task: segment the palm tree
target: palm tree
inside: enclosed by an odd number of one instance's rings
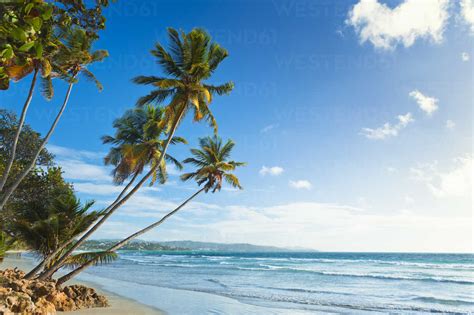
[[[148,104],[147,106],[127,111],[124,116],[114,122],[114,128],[117,130],[115,136],[106,136],[102,137],[103,143],[115,145],[110,150],[104,160],[106,165],[113,165],[114,169],[112,173],[115,184],[122,184],[128,179],[132,178],[131,183],[136,175],[141,174],[146,166],[154,167],[159,159],[164,141],[161,137],[164,131],[161,126],[161,122],[163,118],[164,110]],[[167,176],[165,160],[173,164],[177,169],[181,170],[182,166],[180,162],[167,153],[164,159],[159,167],[155,169],[152,179],[151,186],[159,176],[160,183],[165,183]],[[173,137],[171,144],[184,143],[188,143],[183,137]]]
[[[217,86],[205,83],[212,75],[220,64],[228,55],[227,51],[216,43],[212,42],[209,34],[201,29],[194,29],[187,34],[169,28],[168,33],[170,41],[169,52],[158,42],[151,52],[157,59],[157,63],[162,66],[164,73],[169,77],[141,76],[134,79],[134,83],[150,85],[157,87],[149,94],[139,99],[136,105],[141,106],[151,103],[160,104],[169,98],[169,104],[164,108],[165,112],[161,127],[166,128],[167,138],[163,144],[160,155],[155,164],[128,193],[123,193],[109,206],[109,211],[114,211],[121,206],[143,186],[155,172],[160,165],[179,125],[187,112],[194,111],[194,121],[206,119],[217,132],[217,123],[209,107],[214,94],[222,95],[230,93],[234,86],[231,81]],[[49,277],[59,268],[61,263],[73,252],[69,250],[58,262],[57,264],[45,272],[44,276]],[[92,227],[71,249],[75,250],[101,225]],[[125,189],[129,188],[130,182]]]
[[[43,86],[42,93],[49,101],[53,96],[51,79],[52,65],[52,61],[56,56],[62,44],[59,40],[59,38],[53,31],[53,22],[51,18],[52,6],[51,4],[41,2],[35,3],[24,2],[16,5],[18,9],[13,9],[5,5],[5,12],[1,11],[9,14],[2,14],[1,32],[2,38],[7,45],[2,45],[2,48],[6,47],[0,54],[0,68],[4,71],[6,76],[2,81],[0,89],[4,89],[8,88],[10,78],[17,82],[32,73],[33,75],[25,102],[22,109],[15,136],[6,165],[0,180],[0,192],[2,192],[6,183],[15,159],[19,139],[26,117],[27,112],[31,103],[39,74]],[[20,47],[14,50],[15,43]],[[34,24],[32,21],[38,21]],[[33,10],[31,6],[35,6]],[[21,27],[17,25],[21,23]]]
[[[92,42],[84,30],[80,29],[75,29],[65,34],[65,42],[56,58],[53,66],[59,73],[58,75],[69,83],[65,98],[62,105],[51,126],[34,156],[30,162],[15,179],[12,184],[3,191],[0,202],[0,212],[12,194],[21,182],[34,167],[37,160],[53,133],[64,111],[68,102],[73,85],[77,82],[77,76],[82,75],[87,79],[93,81],[101,91],[102,85],[86,67],[95,62],[102,61],[108,54],[106,50],[91,51]]]
[[[16,217],[9,228],[14,235],[16,239],[20,241],[41,258],[44,263],[39,265],[47,267],[56,261],[59,255],[58,249],[62,247],[69,239],[74,238],[82,233],[96,220],[105,213],[102,211],[89,211],[94,202],[88,202],[83,205],[73,194],[68,194],[60,197],[45,206],[41,204],[36,203],[24,208],[21,212],[16,214]],[[104,252],[98,252],[96,253],[83,253],[77,257],[76,255],[69,257],[67,264],[75,265],[79,262],[84,261],[84,257],[94,257],[98,263],[103,263],[112,260],[116,257],[114,253]],[[24,278],[32,278],[36,273],[38,266],[29,273]],[[53,254],[55,256],[51,259],[47,261],[45,260]]]
[[[241,162],[229,161],[230,154],[235,144],[232,140],[228,140],[224,145],[221,138],[214,136],[200,139],[200,149],[192,149],[191,152],[194,157],[184,160],[183,163],[189,163],[197,167],[197,170],[191,173],[182,174],[181,179],[185,181],[194,179],[201,188],[172,211],[167,214],[158,221],[131,235],[123,240],[110,247],[106,252],[114,252],[122,247],[132,240],[157,227],[181,209],[202,192],[213,192],[220,191],[224,180],[229,183],[232,187],[242,189],[238,179],[235,175],[231,173],[236,167],[246,165]],[[68,281],[81,272],[90,266],[96,264],[99,258],[92,258],[74,270],[62,277],[58,279],[57,284],[59,286]]]
[[[2,262],[6,253],[9,248],[9,245],[7,241],[7,237],[5,233],[4,232],[0,230],[0,263]]]
[[[105,158],[105,164],[114,166],[112,173],[115,184],[121,184],[126,180],[131,177],[130,183],[142,172],[146,165],[154,165],[160,153],[161,147],[163,142],[160,138],[163,132],[163,129],[158,128],[163,114],[163,110],[152,106],[148,106],[127,111],[122,117],[114,121],[113,125],[116,130],[115,136],[103,136],[103,144],[114,144]],[[70,245],[75,239],[71,238],[47,257],[27,275],[28,279],[32,277],[60,253],[65,253],[64,249],[71,249]],[[157,173],[154,177],[158,177],[161,183],[165,183],[167,176],[166,166],[163,162]],[[166,161],[173,163],[177,169],[182,169],[181,163],[171,156],[167,154]],[[172,143],[186,143],[186,139],[179,137],[174,137]],[[105,214],[98,223],[105,221],[112,213],[107,213],[110,207],[104,210]]]
[[[164,113],[163,109],[150,105],[128,111],[113,123],[116,130],[115,136],[104,136],[102,139],[104,144],[112,144],[114,145],[104,159],[105,164],[114,166],[112,173],[115,184],[123,184],[127,179],[131,179],[119,195],[115,202],[124,194],[138,176],[144,171],[145,167],[149,167],[155,170],[150,186],[157,178],[162,185],[167,181],[167,173],[166,162],[171,162],[178,170],[182,169],[182,164],[168,153],[159,167],[155,168],[160,157],[164,141],[162,137],[165,133],[161,123]],[[97,230],[113,213],[117,209],[111,209],[114,203],[105,210],[105,215],[96,223],[92,227],[88,232]],[[87,233],[63,254],[66,256],[73,252],[85,239]],[[180,137],[173,137],[171,144],[187,143],[185,139]],[[58,269],[62,266],[58,264]]]

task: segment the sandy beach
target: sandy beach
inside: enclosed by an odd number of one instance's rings
[[[87,309],[71,312],[67,312],[67,314],[77,314],[92,315],[101,314],[127,315],[131,314],[144,315],[161,315],[166,313],[158,309],[141,304],[133,300],[128,299],[103,289],[100,285],[85,281],[71,281],[71,284],[82,284],[94,288],[101,294],[105,295],[108,299],[111,306],[107,308],[97,308]],[[0,262],[0,269],[12,268],[16,267],[19,269],[26,271],[30,270],[33,266],[32,261],[28,259],[22,258],[16,253],[7,256],[1,264]],[[58,312],[58,314],[66,314],[66,312]]]
[[[131,314],[171,314],[188,315],[214,313],[219,314],[254,314],[277,315],[304,315],[312,313],[304,310],[271,308],[243,303],[235,299],[219,295],[189,290],[183,290],[139,284],[133,282],[118,280],[113,277],[103,277],[84,272],[76,280],[72,280],[67,284],[82,284],[93,288],[108,298],[112,307],[104,308],[93,308],[70,312],[58,312],[58,314],[116,314],[120,315]],[[16,267],[27,272],[33,267],[31,259],[19,256],[15,253],[6,257],[0,265],[0,269]]]

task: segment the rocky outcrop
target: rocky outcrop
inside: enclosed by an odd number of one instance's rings
[[[15,291],[10,288],[0,288],[0,314],[4,314],[6,315],[18,313],[23,314],[33,314],[36,308],[36,306],[28,295],[24,293]]]
[[[0,272],[0,315],[19,314],[49,315],[56,314],[56,311],[72,311],[80,309],[96,307],[105,307],[109,306],[107,299],[103,296],[97,293],[94,289],[81,285],[73,285],[65,287],[61,289],[57,288],[54,280],[49,281],[27,280],[22,279],[25,273],[17,269],[7,269]]]

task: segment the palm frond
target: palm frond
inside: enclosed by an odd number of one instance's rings
[[[211,73],[213,72],[224,59],[228,57],[228,52],[217,44],[213,43],[210,48],[209,51],[209,68]]]
[[[224,143],[221,138],[217,136],[199,138],[199,149],[193,148],[191,152],[193,156],[184,160],[182,163],[191,164],[197,168],[196,171],[181,175],[181,180],[186,181],[192,179],[196,181],[199,186],[204,185],[206,192],[215,192],[221,190],[223,180],[224,180],[233,187],[242,188],[238,179],[235,175],[230,173],[236,169],[236,167],[245,165],[244,162],[229,161],[230,154],[235,145],[233,141],[229,140]]]
[[[183,56],[184,50],[180,35],[178,31],[172,28],[168,28],[168,35],[170,39],[170,49],[172,57],[175,62],[176,66],[181,67],[183,66]]]
[[[82,68],[81,70],[81,74],[89,81],[94,83],[99,90],[100,91],[104,90],[103,89],[103,87],[99,80],[96,78],[94,74],[87,69],[86,68]]]
[[[187,144],[189,142],[183,137],[176,136],[172,138],[170,143],[173,144],[179,144],[179,143],[183,144]]]
[[[170,155],[168,154],[166,154],[165,158],[167,162],[169,162],[173,164],[178,170],[182,170],[183,169],[183,165],[176,159]]]
[[[174,89],[158,90],[158,89],[151,92],[147,95],[139,98],[137,101],[136,105],[139,106],[143,106],[152,103],[162,103],[163,101],[174,93]]]
[[[98,251],[96,252],[87,252],[75,254],[68,257],[64,265],[65,267],[72,268],[77,268],[93,259],[94,261],[94,265],[101,265],[110,263],[118,259],[118,255],[114,252],[104,251]]]
[[[217,86],[204,84],[203,86],[207,89],[210,93],[220,95],[224,95],[228,94],[232,91],[234,87],[234,83],[231,81],[228,82]]]
[[[227,183],[231,185],[233,187],[240,188],[238,189],[243,189],[238,179],[235,175],[231,174],[224,174],[223,176]]]
[[[52,98],[54,95],[54,90],[52,82],[51,76],[46,76],[48,77],[41,77],[40,81],[41,83],[41,94],[48,100],[52,99]]]
[[[137,84],[146,85],[150,85],[154,84],[159,81],[167,78],[152,76],[138,76],[134,78],[131,81]]]
[[[109,56],[109,54],[107,50],[96,50],[98,51],[94,51],[91,55],[92,62],[100,62],[104,59]]]
[[[197,176],[197,174],[195,173],[185,173],[180,176],[180,178],[182,181],[186,181],[191,179]]]
[[[182,72],[169,53],[158,43],[154,46],[156,47],[151,52],[156,58],[157,56],[157,63],[161,65],[166,73],[169,75],[176,77],[180,77],[182,74]]]

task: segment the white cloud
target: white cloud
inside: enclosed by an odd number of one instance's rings
[[[398,122],[394,125],[387,122],[381,127],[375,129],[369,128],[363,128],[361,134],[365,136],[366,138],[376,140],[382,140],[388,137],[392,137],[397,136],[400,130],[404,128],[410,123],[414,122],[411,112],[406,114],[397,116]]]
[[[259,172],[260,175],[264,176],[268,174],[268,175],[275,176],[281,175],[284,171],[285,170],[281,167],[277,166],[270,167],[262,166],[262,167]]]
[[[470,25],[471,33],[474,34],[474,0],[462,0],[460,4],[461,6],[461,15],[465,22]]]
[[[377,0],[360,0],[352,9],[349,13],[346,23],[353,26],[359,36],[362,43],[369,41],[377,48],[388,49],[394,49],[398,44],[402,44],[406,47],[411,47],[418,38],[427,38],[436,43],[442,42],[443,38],[443,33],[449,16],[448,11],[449,0],[405,0],[393,9]]]
[[[396,118],[398,118],[400,127],[406,127],[409,123],[414,122],[414,120],[411,113],[408,113],[404,115],[400,115]]]
[[[447,120],[445,125],[447,129],[451,130],[455,128],[456,125],[454,121],[450,120]]]
[[[466,52],[462,52],[461,57],[462,61],[466,62],[470,60],[470,55]]]
[[[107,181],[111,182],[113,178],[109,175],[109,171],[105,167],[89,163],[79,160],[58,160],[57,162],[64,172],[64,176],[66,179],[75,180],[100,181]]]
[[[80,159],[99,159],[104,158],[105,154],[101,152],[96,152],[85,150],[79,150],[50,144],[47,145],[47,150],[57,156],[61,158]]]
[[[275,128],[279,126],[275,124],[270,124],[272,125],[268,125],[261,129],[260,132],[263,133],[267,133],[274,129]]]
[[[75,180],[98,181],[107,181],[111,182],[112,178],[109,174],[110,172],[110,168],[97,164],[102,163],[102,159],[105,154],[100,152],[96,152],[85,150],[81,150],[49,144],[47,146],[48,151],[54,154],[57,159],[57,163],[62,169],[64,173],[63,175],[66,179],[74,181]]]
[[[415,99],[420,109],[426,113],[426,114],[431,115],[436,111],[438,110],[438,104],[437,106],[438,100],[437,98],[427,96],[423,94],[418,90],[414,90],[409,93],[409,97],[410,96]]]
[[[290,180],[289,183],[290,187],[297,189],[303,189],[310,190],[312,187],[312,185],[309,181],[305,180],[295,180],[297,181]]]
[[[413,179],[424,183],[429,190],[434,196],[439,198],[446,197],[472,197],[472,188],[473,164],[474,158],[471,156],[467,155],[453,159],[453,166],[448,170],[444,171],[440,171],[437,162],[419,165],[418,167],[412,168],[410,170]]]
[[[181,204],[182,200],[174,200],[172,201],[164,199],[150,193],[146,191],[141,191],[128,200],[120,209],[120,214],[129,218],[150,218],[159,219],[174,209]],[[201,217],[208,215],[214,216],[215,212],[209,213],[210,210],[219,210],[222,208],[216,205],[203,202],[199,202],[199,197],[198,197],[187,204],[180,212],[186,216]],[[109,204],[114,200],[109,200],[101,203],[105,204]],[[201,198],[204,196],[201,193]]]
[[[436,173],[439,181],[428,183],[428,185],[433,194],[438,197],[455,196],[466,196],[472,193],[472,181],[473,161],[473,157],[463,157],[455,159],[455,167],[449,171]]]
[[[92,183],[86,182],[88,183],[75,183],[74,186],[74,190],[78,192],[87,194],[92,195],[106,195],[117,194],[121,192],[124,187],[118,186],[111,184],[98,184]]]
[[[435,162],[419,164],[418,165],[417,167],[410,168],[410,177],[412,180],[424,182],[428,182],[432,180],[433,178],[432,173],[433,175],[436,171],[438,166],[438,161],[433,161]]]
[[[117,185],[105,183],[89,182],[75,182],[74,187],[75,191],[86,194],[90,195],[101,196],[114,195],[115,197],[119,193],[124,189],[125,185]],[[148,186],[144,186],[136,193],[139,194],[150,192],[156,192],[161,191],[161,188],[152,186],[152,187]]]
[[[364,208],[331,203],[303,202],[288,203],[265,207],[259,206],[230,205],[222,206],[201,202],[201,195],[160,227],[144,235],[142,239],[153,240],[187,240],[242,243],[282,246],[299,246],[330,251],[427,251],[431,252],[444,251],[467,252],[471,247],[471,222],[469,216],[437,215],[421,215],[414,207],[413,199],[407,195],[404,200],[411,210],[403,209],[391,211],[387,214],[379,211],[370,211]],[[167,200],[151,194],[139,192],[134,196],[93,237],[98,238],[118,238],[126,236],[147,225],[152,221],[160,218],[179,204],[182,200]]]
[[[221,214],[212,216],[215,220],[191,220],[192,213],[200,211],[183,211],[179,215],[182,220],[175,219],[160,228],[145,235],[146,239],[172,239],[245,243],[281,246],[300,246],[328,251],[423,251],[432,252],[445,251],[466,252],[471,250],[471,217],[437,216],[420,215],[415,211],[394,211],[388,215],[344,205],[309,202],[299,202],[263,207],[229,206],[209,211]],[[122,233],[121,229],[115,229],[115,233]]]

